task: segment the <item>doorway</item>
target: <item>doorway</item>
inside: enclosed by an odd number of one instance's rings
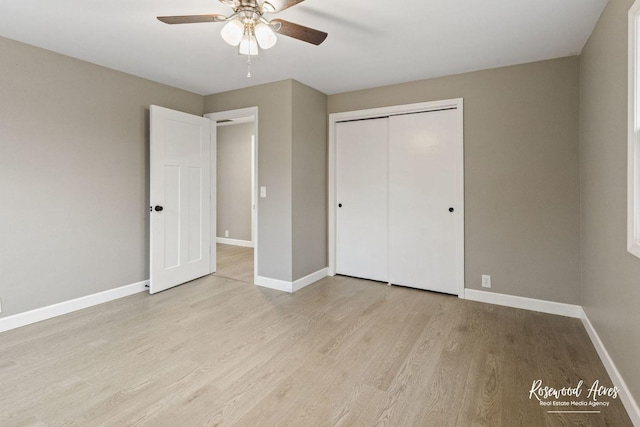
[[[215,189],[211,194],[216,200],[216,211],[212,218],[212,244],[216,244],[216,259],[212,261],[212,271],[217,275],[255,284],[257,275],[257,251],[258,247],[257,216],[257,154],[258,150],[257,119],[257,107],[208,114],[204,116],[213,122],[212,131],[213,150],[212,154],[217,165],[217,174],[214,181]]]

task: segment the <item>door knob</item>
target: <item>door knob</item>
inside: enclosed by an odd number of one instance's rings
[[[162,210],[164,209],[163,206],[157,205],[156,205],[154,208],[155,211],[158,212],[164,211]]]
[[[340,204],[339,202],[338,207],[341,208],[342,206],[341,202]]]
[[[450,207],[449,210],[449,212],[454,212],[454,208],[452,207]]]

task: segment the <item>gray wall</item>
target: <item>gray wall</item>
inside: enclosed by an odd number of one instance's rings
[[[267,198],[258,198],[258,276],[286,281],[294,281],[327,266],[327,245],[326,241],[327,213],[326,161],[327,157],[326,120],[326,95],[293,80],[287,80],[269,84],[212,95],[205,97],[205,109],[206,113],[258,106],[258,186],[267,186]]]
[[[217,237],[225,237],[225,230],[229,231],[229,239],[252,241],[251,229],[252,197],[252,147],[253,123],[241,123],[243,124],[226,125],[217,127]]]
[[[265,277],[287,281],[292,281],[292,218],[291,195],[292,191],[291,174],[292,148],[291,144],[292,112],[292,80],[284,81],[211,95],[205,97],[205,112],[209,113],[258,106],[258,186],[267,186],[267,198],[258,198],[258,275]]]
[[[328,109],[331,113],[460,97],[464,98],[465,224],[465,271],[467,288],[481,289],[481,274],[491,274],[493,292],[567,303],[579,303],[579,220],[578,121],[579,60],[576,56],[558,59],[328,96]]]
[[[293,281],[327,267],[327,117],[327,95],[293,80],[292,157],[292,211]]]
[[[581,132],[580,136],[582,256],[582,303],[588,316],[636,400],[640,399],[640,371],[638,365],[640,358],[640,260],[626,251],[627,159],[627,14],[633,0],[610,0],[601,17],[580,58],[580,112]]]
[[[148,279],[148,108],[151,103],[199,115],[203,113],[203,97],[6,39],[0,38],[0,178],[0,295],[4,316],[10,315],[80,297]]]

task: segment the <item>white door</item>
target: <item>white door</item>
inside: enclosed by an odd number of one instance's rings
[[[156,293],[210,273],[210,253],[216,249],[210,245],[211,181],[212,168],[211,155],[211,121],[208,119],[151,105],[150,184],[151,219],[150,224],[150,293]]]
[[[453,294],[458,294],[460,263],[456,222],[456,215],[461,215],[462,202],[459,187],[457,120],[458,115],[456,109],[392,116],[389,121],[389,283]]]
[[[336,201],[338,205],[336,211],[336,272],[340,274],[386,282],[388,278],[387,261],[387,137],[388,118],[336,123]]]

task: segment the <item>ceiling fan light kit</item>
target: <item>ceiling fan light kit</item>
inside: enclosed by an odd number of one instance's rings
[[[261,17],[252,12],[251,14],[244,12],[231,17],[221,31],[221,35],[225,42],[233,46],[239,47],[239,54],[248,55],[258,55],[258,46],[263,49],[268,49],[274,46],[277,42],[277,38],[273,30],[268,23],[262,22]],[[275,29],[279,27],[279,25],[274,24]],[[245,17],[240,16],[245,14]]]
[[[221,36],[225,42],[233,46],[238,46],[243,38],[244,32],[244,26],[239,20],[233,19],[226,24],[221,31]]]
[[[253,56],[258,55],[258,44],[255,36],[246,34],[243,36],[238,49],[239,54],[244,55]]]
[[[233,14],[226,16],[217,14],[205,15],[170,16],[157,17],[158,20],[167,24],[180,24],[214,22],[226,22],[221,31],[221,36],[226,43],[238,47],[238,53],[249,57],[258,55],[260,49],[269,49],[275,45],[277,41],[276,33],[316,45],[320,44],[327,38],[327,33],[280,19],[268,20],[262,16],[266,13],[278,13],[305,0],[272,0],[268,1],[250,0],[219,0],[224,4],[233,8]]]
[[[270,26],[260,21],[255,27],[255,35],[260,48],[265,49],[269,49],[275,45],[277,41],[277,38],[274,31],[272,30]]]

